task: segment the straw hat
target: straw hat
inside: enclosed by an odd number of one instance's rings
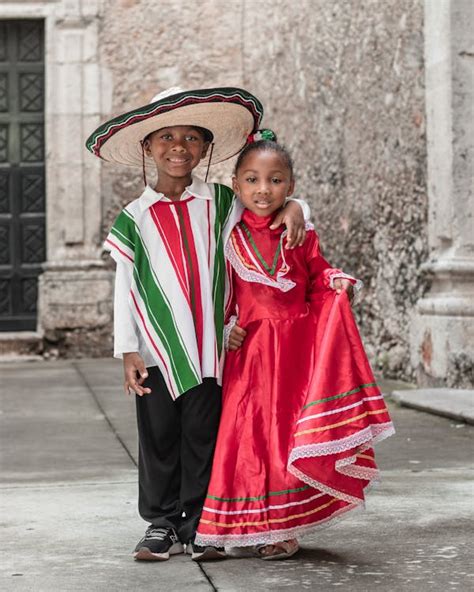
[[[164,127],[183,125],[200,127],[209,130],[213,136],[212,164],[226,160],[240,151],[246,142],[247,136],[257,129],[263,116],[263,106],[256,97],[242,89],[230,87],[185,91],[176,87],[156,95],[149,104],[114,118],[103,124],[92,133],[86,142],[87,149],[97,156],[107,161],[132,166],[142,166],[143,162],[142,140],[150,133]],[[145,154],[145,166],[154,165],[153,160]],[[200,164],[209,165],[207,157]]]

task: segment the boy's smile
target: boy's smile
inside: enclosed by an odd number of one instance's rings
[[[158,173],[158,184],[156,189],[166,194],[170,185],[184,183],[183,190],[190,182],[192,171],[206,154],[209,143],[205,141],[202,132],[190,126],[173,126],[164,128],[152,133],[144,140],[144,148],[147,154],[152,157],[156,165]]]
[[[286,163],[279,153],[272,150],[260,150],[249,153],[241,164],[233,179],[233,188],[244,206],[258,216],[270,216],[284,205],[286,198],[292,194],[294,187],[294,182],[291,172]]]

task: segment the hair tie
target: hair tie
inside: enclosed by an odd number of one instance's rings
[[[259,141],[271,141],[276,142],[277,140],[276,134],[272,130],[268,129],[262,129],[250,134],[247,138],[247,144],[253,143]]]

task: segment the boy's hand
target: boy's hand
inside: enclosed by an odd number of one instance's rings
[[[306,238],[305,221],[302,208],[297,202],[289,201],[281,211],[276,216],[270,228],[274,229],[278,228],[281,224],[285,224],[287,229],[287,234],[286,249],[292,249],[303,244]]]
[[[354,291],[353,284],[347,279],[339,278],[334,280],[334,289],[339,295],[343,290],[346,291],[350,301],[352,303],[354,296]]]
[[[132,391],[140,396],[151,393],[151,388],[144,388],[141,386],[148,376],[148,373],[144,362],[140,355],[136,352],[123,353],[124,375],[124,388],[127,395]]]
[[[231,330],[229,336],[228,345],[228,349],[234,351],[240,348],[246,336],[247,332],[242,328],[236,324],[235,324]]]

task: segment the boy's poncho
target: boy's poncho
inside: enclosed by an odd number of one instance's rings
[[[129,269],[132,280],[128,297],[131,310],[146,351],[142,357],[151,357],[160,370],[174,399],[201,382],[204,377],[215,377],[220,381],[220,367],[222,350],[225,278],[225,262],[223,248],[226,233],[240,217],[242,207],[236,202],[232,190],[216,183],[213,187],[214,197],[209,199],[192,197],[178,201],[159,200],[148,206],[145,193],[154,191],[148,187],[140,198],[129,204],[118,216],[105,242],[105,247],[117,262],[123,262]]]

